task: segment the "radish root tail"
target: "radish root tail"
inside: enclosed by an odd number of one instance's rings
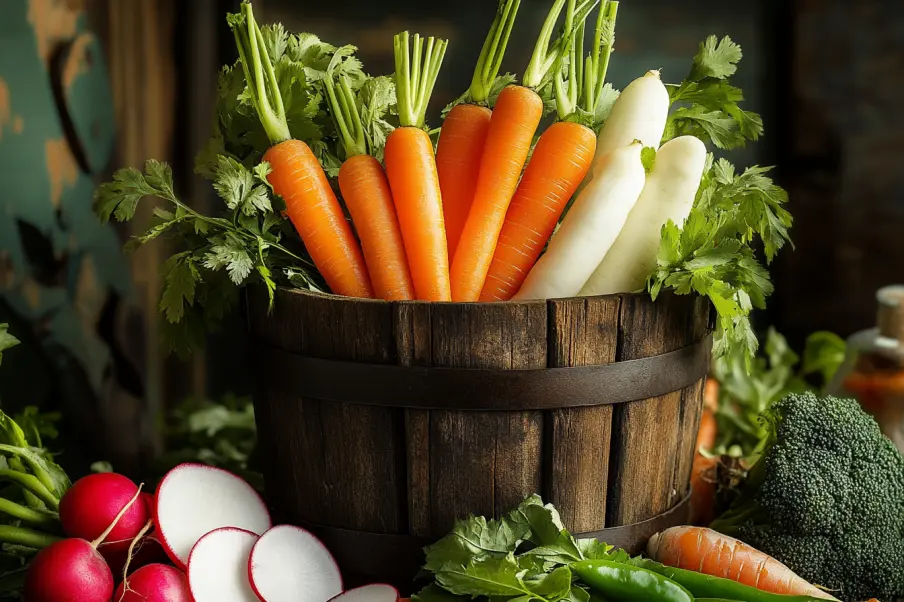
[[[153,525],[153,519],[147,521],[141,530],[132,540],[129,546],[123,571],[123,593],[117,602],[120,602],[127,592],[132,591],[130,588],[128,578],[130,564],[136,551],[136,544],[143,541],[144,537]]]
[[[138,490],[133,497],[122,509],[116,516],[108,527],[98,538],[91,542],[91,546],[96,549],[109,535],[118,523],[118,522],[139,498],[144,484],[144,482],[138,486]]]

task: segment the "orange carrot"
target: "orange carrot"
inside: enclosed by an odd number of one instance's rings
[[[694,461],[692,466],[691,483],[692,490],[690,523],[697,525],[709,525],[715,517],[715,499],[716,493],[715,472],[718,462],[717,458],[704,455],[701,451],[711,451],[716,444],[717,432],[717,425],[714,413],[709,407],[704,407],[696,442],[696,449]]]
[[[735,539],[706,528],[687,526],[672,527],[654,536],[648,542],[647,555],[655,561],[670,566],[728,579],[766,591],[778,594],[801,595],[833,600],[832,596],[807,582],[777,560]]]
[[[446,50],[447,41],[426,38],[426,49],[418,33],[413,38],[414,54],[413,69],[410,59],[411,51],[408,32],[395,35],[396,86],[401,127],[393,131],[387,139],[384,160],[410,269],[416,298],[429,301],[447,301],[451,299],[448,252],[443,215],[442,199],[432,142],[423,128],[427,106]]]
[[[470,88],[463,98],[463,102],[453,107],[444,119],[437,147],[436,160],[443,201],[443,208],[449,258],[453,257],[470,210],[476,189],[480,166],[492,114],[488,107],[490,94],[497,77],[521,0],[501,0],[493,23],[488,34],[477,63]]]
[[[706,380],[704,392],[704,402],[705,406],[713,411],[718,410],[719,402],[720,384],[714,377],[710,376]]]
[[[414,300],[414,289],[399,225],[388,180],[380,162],[369,153],[368,139],[373,140],[373,134],[368,138],[366,129],[374,124],[363,124],[355,95],[347,77],[342,73],[334,83],[334,72],[345,56],[351,52],[351,46],[337,50],[327,70],[326,84],[327,96],[345,152],[346,158],[339,171],[339,186],[360,238],[366,265],[377,297],[388,300]]]
[[[273,146],[265,154],[263,160],[269,163],[271,170],[268,179],[275,192],[284,199],[288,216],[299,234],[311,258],[332,291],[340,295],[371,298],[373,292],[360,247],[324,172],[315,155],[304,141],[291,139],[282,97],[262,33],[254,19],[250,3],[243,3],[241,16],[230,21],[236,40],[248,87],[259,118]]]
[[[527,274],[536,261],[555,227],[566,205],[589,170],[596,149],[596,134],[586,126],[571,122],[558,122],[549,127],[540,138],[507,213],[479,301],[508,301],[519,290]]]
[[[709,407],[705,407],[702,415],[697,438],[697,449],[700,450],[710,451],[715,447],[717,435],[717,422],[714,412]]]
[[[597,141],[595,117],[601,97],[613,41],[611,35],[604,36],[604,32],[614,31],[618,2],[603,2],[599,10],[592,52],[582,64],[584,20],[588,14],[574,15],[574,5],[569,5],[566,15],[566,29],[577,25],[577,34],[568,41],[569,60],[561,64],[555,75],[554,84],[559,121],[548,128],[538,142],[506,216],[480,298],[481,301],[508,301],[519,291],[528,273],[536,262],[568,203],[589,171],[596,149]]]

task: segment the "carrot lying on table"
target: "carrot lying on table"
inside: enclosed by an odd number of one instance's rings
[[[687,526],[672,527],[654,536],[648,542],[647,555],[652,559],[665,565],[728,579],[766,591],[778,594],[803,595],[831,600],[836,599],[804,580],[779,561],[740,541],[707,528]]]

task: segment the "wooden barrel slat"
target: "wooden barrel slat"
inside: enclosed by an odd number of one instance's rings
[[[599,531],[605,524],[613,406],[551,410],[546,417],[546,455],[548,463],[545,475],[546,497],[558,508],[567,528],[573,532]],[[616,360],[620,296],[549,301],[549,338],[548,367],[563,367],[610,364]]]
[[[423,543],[446,534],[456,519],[472,514],[501,515],[531,493],[541,493],[558,507],[568,529],[578,533],[638,523],[663,524],[682,516],[680,501],[687,495],[705,380],[655,398],[611,405],[533,410],[417,409],[301,398],[267,386],[267,362],[261,367],[255,399],[267,485],[279,519],[310,526],[339,542],[358,532],[377,555],[382,548],[403,550],[408,563]],[[652,357],[704,342],[710,331],[708,303],[703,299],[665,295],[655,302],[641,294],[519,303],[467,304],[368,301],[280,289],[273,314],[267,314],[266,294],[249,294],[249,325],[258,343],[312,358],[393,365],[493,370],[535,370],[601,365]],[[386,580],[401,585],[418,567],[361,566],[369,558],[351,544],[337,554],[353,562],[360,581]],[[635,551],[639,543],[635,524],[617,533]],[[382,540],[379,534],[399,534]]]

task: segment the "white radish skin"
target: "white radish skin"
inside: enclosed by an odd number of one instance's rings
[[[640,155],[643,145],[637,142],[617,149],[605,157],[601,163],[598,176],[579,195],[557,232],[553,235],[546,252],[533,267],[514,300],[563,298],[575,296],[587,282],[617,237],[644,186],[645,174]]]
[[[346,591],[331,599],[330,602],[396,602],[399,598],[398,592],[394,587],[384,584],[371,584]]]
[[[189,556],[187,573],[190,592],[195,602],[260,602],[251,586],[248,577],[248,561],[253,546],[258,539],[258,535],[241,529],[223,528],[212,531],[201,538],[193,548]]]
[[[668,92],[661,80],[659,71],[648,71],[645,75],[635,80],[624,89],[615,103],[599,135],[595,157],[596,162],[616,149],[621,148],[639,140],[644,146],[658,149],[665,129],[670,103]]]
[[[263,602],[323,602],[341,594],[343,587],[341,575],[336,562],[321,541],[306,530],[288,525],[281,525],[272,528],[261,536],[252,550],[248,565],[248,572],[253,590]]]
[[[614,244],[579,294],[585,296],[635,292],[643,288],[646,280],[656,267],[657,255],[660,244],[662,226],[671,220],[680,227],[692,209],[705,167],[707,152],[704,143],[694,136],[682,136],[666,143],[658,151],[652,172],[647,177],[643,191]]]
[[[155,521],[161,542],[169,557],[181,568],[186,568],[190,551],[201,537],[214,530],[226,527],[235,527],[259,535],[268,530],[272,523],[264,502],[253,488],[240,478],[227,471],[199,464],[188,463],[177,466],[165,475],[157,489],[155,500]]]

